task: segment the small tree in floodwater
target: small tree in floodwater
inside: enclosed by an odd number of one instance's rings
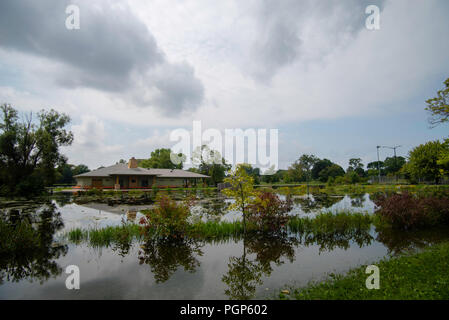
[[[158,195],[155,208],[143,211],[145,217],[140,218],[140,223],[142,226],[144,235],[149,236],[154,236],[158,238],[183,239],[188,231],[188,218],[190,215],[190,209],[193,204],[193,200],[189,199],[181,203],[178,203],[167,195]]]
[[[234,171],[232,171],[230,175],[224,179],[224,182],[230,184],[230,187],[221,191],[227,196],[232,198],[236,201],[227,208],[230,210],[241,210],[243,215],[244,233],[246,230],[246,218],[248,206],[252,203],[255,195],[256,195],[253,188],[254,181],[252,177],[248,175],[248,174],[243,165],[237,165]]]
[[[248,220],[257,227],[261,231],[274,233],[279,232],[285,229],[289,219],[288,212],[292,210],[293,204],[290,195],[287,195],[286,200],[281,200],[278,195],[271,191],[263,191],[258,193],[253,202],[248,208]]]

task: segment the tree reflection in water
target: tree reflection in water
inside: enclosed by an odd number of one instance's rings
[[[391,255],[397,255],[408,251],[412,251],[425,248],[432,244],[436,244],[445,241],[449,241],[449,228],[445,227],[440,227],[438,228],[433,228],[421,230],[416,230],[402,231],[389,228],[376,228],[377,236],[376,240],[380,242],[388,248],[388,253]]]
[[[371,233],[371,226],[369,225],[357,225],[346,228],[340,228],[297,234],[290,234],[284,231],[266,234],[256,233],[246,233],[243,240],[243,252],[241,257],[230,257],[228,264],[228,272],[222,277],[222,281],[228,286],[224,293],[231,299],[249,299],[254,297],[257,286],[262,284],[261,280],[262,276],[270,276],[273,270],[273,264],[279,266],[287,261],[291,263],[295,260],[295,248],[301,246],[306,246],[318,245],[320,253],[324,251],[331,251],[337,248],[348,250],[352,243],[356,243],[360,247],[370,245],[374,239]]]
[[[67,194],[61,193],[62,194],[55,195],[51,197],[54,202],[60,207],[63,207],[69,204],[73,203],[73,197],[71,194]]]
[[[185,271],[193,273],[200,264],[196,257],[204,255],[201,249],[203,245],[199,242],[192,239],[181,239],[177,240],[169,239],[150,239],[141,246],[141,249],[139,255],[140,264],[148,264],[156,282],[161,283],[167,281],[179,267],[183,267]]]
[[[369,230],[371,229],[355,228],[353,229],[348,229],[343,231],[339,231],[322,233],[316,233],[300,234],[300,241],[304,246],[317,245],[320,247],[319,250],[320,253],[326,251],[331,251],[337,248],[348,250],[352,242],[356,243],[360,248],[370,245],[374,239]]]
[[[213,198],[206,200],[202,201],[199,205],[201,206],[203,216],[204,216],[210,221],[219,221],[227,212],[228,206],[229,208],[229,203],[226,202],[224,197],[215,197],[217,198]]]
[[[224,293],[231,299],[249,299],[254,297],[257,286],[262,284],[261,278],[263,275],[269,276],[273,270],[271,263],[278,265],[284,264],[283,257],[287,258],[290,262],[294,262],[295,252],[294,248],[298,243],[296,238],[287,236],[286,232],[280,232],[263,235],[258,233],[246,234],[243,240],[243,252],[241,257],[230,257],[228,264],[228,272],[222,277],[222,281],[228,286]],[[255,255],[255,259],[249,259],[247,255]]]
[[[31,281],[38,280],[42,283],[52,276],[56,276],[62,273],[62,269],[54,260],[67,254],[67,246],[58,244],[53,241],[54,234],[63,227],[61,215],[57,212],[54,204],[48,203],[41,208],[43,209],[36,211],[11,209],[0,212],[0,285],[4,281],[10,281],[17,282],[23,279],[27,279]]]
[[[351,194],[353,195],[349,195],[349,196],[351,200],[351,205],[354,207],[359,207],[359,208],[363,207],[363,205],[365,201],[365,194]]]
[[[296,197],[292,200],[301,206],[301,210],[305,213],[310,213],[310,212],[322,209],[326,209],[341,201],[344,198],[340,196],[331,196],[325,193],[320,193],[318,194],[308,195],[304,197]]]
[[[241,257],[230,257],[228,264],[228,272],[222,277],[222,281],[229,287],[225,291],[225,295],[234,300],[249,299],[253,297],[255,293],[257,285],[262,284],[261,278],[263,274],[263,267],[256,261],[252,261],[247,258],[246,242],[244,238],[243,243],[243,253]]]

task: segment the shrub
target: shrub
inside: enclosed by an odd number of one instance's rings
[[[187,232],[188,226],[188,218],[190,215],[190,207],[194,204],[190,200],[179,203],[173,200],[167,195],[158,195],[156,206],[151,209],[142,211],[145,215],[145,217],[141,218],[140,223],[143,227],[144,233],[148,235],[153,234],[162,238],[183,238]]]
[[[260,230],[269,231],[280,231],[286,224],[289,218],[287,214],[292,208],[292,203],[291,198],[288,194],[286,200],[281,200],[275,193],[268,191],[263,191],[258,193],[252,204],[248,208],[248,222],[255,224]]]
[[[144,194],[144,192],[140,190],[130,190],[128,193],[129,196],[138,197],[143,196]]]
[[[449,217],[449,202],[447,198],[427,195],[414,195],[406,191],[400,194],[378,195],[374,201],[379,208],[376,212],[382,221],[386,222],[394,228],[401,229],[409,229],[433,226],[442,223],[448,223]]]
[[[92,188],[94,189],[89,189],[86,193],[87,195],[92,196],[101,196],[103,195],[103,191],[102,189]]]

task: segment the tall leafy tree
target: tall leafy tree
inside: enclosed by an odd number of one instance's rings
[[[177,169],[182,169],[185,158],[182,154],[178,154],[178,156],[181,160],[180,163],[174,163],[171,158],[172,151],[170,149],[160,148],[162,149],[157,149],[151,153],[151,157],[148,159],[142,160],[139,165],[144,168],[154,168]]]
[[[329,181],[329,178],[331,178],[335,179],[336,177],[340,177],[345,175],[345,173],[344,169],[340,166],[334,163],[333,164],[320,171],[319,176],[319,180],[323,182],[325,182]]]
[[[318,180],[320,177],[320,172],[333,164],[332,161],[331,161],[327,159],[319,159],[321,160],[317,160],[312,169],[312,179]]]
[[[222,191],[225,195],[236,200],[227,208],[230,210],[241,210],[243,217],[244,230],[246,231],[246,218],[249,205],[253,202],[256,194],[253,188],[254,183],[254,179],[248,174],[243,165],[239,164],[230,174],[229,176],[224,179],[224,182],[229,183],[230,187],[223,190]]]
[[[449,169],[445,164],[440,162],[443,156],[449,152],[449,144],[439,142],[437,139],[436,141],[432,141],[419,145],[409,152],[409,162],[406,167],[412,178],[417,179],[423,179],[429,181],[433,181],[437,184],[444,175],[449,173]]]
[[[88,167],[85,165],[81,164],[77,166],[70,164],[62,164],[64,165],[58,167],[57,170],[57,178],[56,183],[69,184],[75,183],[76,182],[74,178],[73,177],[80,174],[85,173],[90,171]]]
[[[385,170],[387,174],[395,174],[399,172],[406,162],[406,160],[405,158],[401,156],[396,156],[398,157],[387,157],[384,162]]]
[[[198,166],[198,172],[206,175],[210,176],[209,183],[213,185],[223,182],[226,175],[226,172],[230,170],[232,166],[226,162],[226,161],[217,150],[211,150],[206,144],[195,150],[192,158],[192,162]]]
[[[361,159],[359,158],[351,158],[349,161],[349,166],[347,170],[348,172],[352,172],[352,171],[358,174],[360,178],[361,177],[364,177],[366,174],[363,168],[364,168],[364,166]]]
[[[320,180],[322,182],[326,182],[328,181],[330,177],[335,178],[339,176],[343,176],[345,173],[344,169],[340,166],[327,159],[321,159],[323,160],[318,160],[314,165],[312,171],[312,178],[316,180]]]
[[[0,108],[2,118],[0,124],[0,183],[2,187],[1,193],[10,195],[19,194],[29,194],[41,192],[44,185],[54,184],[56,177],[56,166],[66,164],[66,157],[60,153],[59,147],[71,145],[73,138],[73,134],[65,129],[70,120],[69,116],[52,110],[48,111],[43,110],[37,114],[37,121],[33,120],[32,112],[24,120],[19,121],[18,112],[8,104],[3,104]]]
[[[377,176],[379,172],[379,168],[381,172],[381,176],[385,174],[385,166],[383,161],[375,161],[367,164],[367,175],[370,176]]]
[[[248,175],[249,175],[254,179],[254,183],[257,184],[261,183],[260,182],[260,168],[255,168],[250,164],[245,164],[247,163],[243,164],[242,164]]]
[[[295,181],[299,182],[304,181],[310,181],[312,177],[312,168],[319,160],[316,156],[312,155],[303,154],[302,156],[289,167],[288,174],[291,180],[291,181]]]
[[[287,170],[285,170],[279,169],[281,170],[277,170],[275,174],[271,175],[262,175],[261,178],[262,181],[268,183],[274,183],[279,182],[285,180],[285,178],[287,174]]]
[[[433,128],[438,125],[449,121],[449,78],[444,82],[445,88],[437,91],[437,96],[426,101],[427,106],[425,109],[430,113],[429,122]]]

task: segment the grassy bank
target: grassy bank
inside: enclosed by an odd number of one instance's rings
[[[323,299],[338,299],[355,300],[378,299],[449,299],[449,243],[443,243],[427,248],[422,252],[379,261],[374,264],[380,268],[380,289],[368,290],[365,285],[366,280],[369,275],[365,273],[366,266],[351,270],[346,275],[333,275],[326,281],[319,283],[312,283],[304,288],[290,288],[290,295],[280,293],[278,299],[302,299],[306,300]]]

